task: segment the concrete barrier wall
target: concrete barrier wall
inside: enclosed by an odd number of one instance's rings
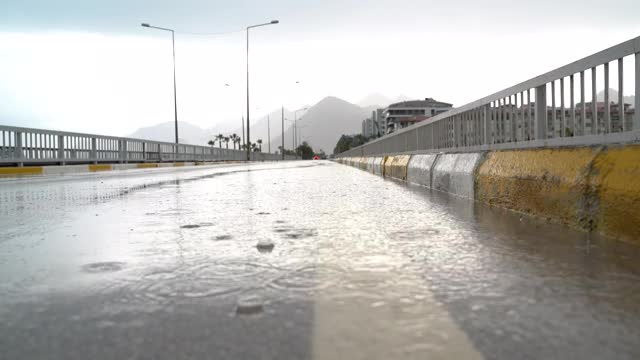
[[[640,243],[640,145],[621,147],[612,147],[599,153],[595,160],[592,169],[592,182],[597,185],[597,196],[598,212],[595,217],[595,222],[598,232],[625,240]]]
[[[494,152],[487,154],[487,159],[478,169],[476,199],[493,205],[533,215],[550,221],[628,241],[640,242],[640,145],[622,147],[587,147],[568,149],[547,149]]]
[[[436,190],[447,192],[465,198],[474,199],[475,175],[475,171],[483,157],[483,153],[455,153],[453,154],[442,154],[438,156],[432,171],[432,188]]]
[[[385,164],[385,171],[384,176],[390,177],[401,180],[407,180],[407,168],[411,155],[398,155],[396,156],[392,156],[388,158]]]
[[[375,174],[407,181],[466,198],[481,201],[488,204],[532,215],[552,222],[564,224],[582,230],[599,233],[609,237],[640,244],[640,145],[565,148],[492,151],[487,153],[461,153],[389,156],[366,159],[367,169]],[[341,159],[340,163],[357,165],[352,159]]]
[[[478,169],[476,199],[493,205],[547,218],[556,222],[581,227],[593,227],[593,214],[597,206],[593,199],[594,190],[590,174],[593,161],[601,150],[600,148],[576,148],[574,149],[548,149],[509,151],[501,151],[488,153],[484,162]]]
[[[0,177],[10,177],[34,175],[63,175],[110,171],[120,171],[136,169],[164,168],[173,167],[193,166],[198,165],[210,165],[219,164],[222,162],[176,162],[174,163],[140,163],[118,164],[98,164],[76,165],[61,165],[39,166],[13,167],[0,167]]]
[[[410,160],[408,164],[407,175],[407,181],[416,184],[422,185],[432,189],[432,168],[436,160],[438,155],[434,154],[430,154],[428,155],[413,155]]]
[[[382,176],[383,175],[382,170],[383,172],[382,166],[383,158],[381,157],[375,157],[377,158],[373,158],[373,172],[374,174]]]
[[[367,166],[366,171],[369,172],[373,173],[374,172],[373,167],[374,169],[374,162],[375,158],[371,157],[370,158],[366,158],[367,160]]]
[[[360,157],[358,161],[359,168],[366,171],[368,166],[368,158],[366,157]]]

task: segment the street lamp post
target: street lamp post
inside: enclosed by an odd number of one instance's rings
[[[282,139],[282,150],[281,148],[282,156],[282,160],[285,160],[285,147],[284,128],[284,122],[285,118],[284,117],[284,106],[282,106],[281,114],[282,128],[281,141]]]
[[[244,115],[241,116],[241,121],[242,135],[240,138],[241,143],[238,145],[244,145],[245,134],[244,131]],[[230,84],[226,83],[225,85],[226,87],[230,87]]]
[[[267,23],[253,25],[246,27],[246,39],[247,61],[247,74],[246,78],[247,82],[247,116],[246,143],[250,145],[250,104],[249,81],[249,30],[252,28],[276,24],[280,22],[277,20],[272,20],[271,22]],[[247,147],[247,161],[251,161],[251,152],[250,147]]]
[[[175,130],[175,142],[177,146],[179,141],[178,138],[178,125],[177,106],[176,83],[175,57],[175,38],[173,29],[152,26],[147,23],[142,23],[141,26],[144,27],[167,31],[171,32],[172,40],[173,64],[173,76],[174,98],[174,108]],[[176,151],[177,153],[177,148]]]
[[[297,148],[298,143],[297,124],[297,114],[299,111],[303,111],[307,110],[306,106],[305,108],[294,111],[294,135],[295,141],[294,148]]]

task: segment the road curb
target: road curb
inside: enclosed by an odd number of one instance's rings
[[[429,188],[478,201],[586,231],[629,242],[640,243],[640,182],[640,145],[618,145],[614,146],[601,146],[508,150],[468,153],[445,153],[426,155],[397,155],[380,157],[336,158],[339,163],[365,169],[380,175],[425,186]],[[377,159],[382,159],[379,173],[366,164],[376,164]]]

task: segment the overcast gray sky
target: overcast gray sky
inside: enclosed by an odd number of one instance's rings
[[[251,70],[252,108],[256,117],[282,105],[292,108],[315,102],[330,94],[355,103],[371,92],[378,92],[393,97],[403,94],[418,97],[432,97],[458,106],[613,45],[640,35],[640,0],[579,1],[545,0],[530,1],[320,0],[301,1],[219,0],[146,1],[136,0],[4,0],[0,6],[0,124],[27,126],[124,136],[139,127],[173,120],[173,111],[170,34],[139,27],[141,22],[175,28],[179,118],[204,127],[227,121],[236,122],[244,110],[245,84],[245,34],[239,31],[248,25],[278,19],[281,24],[257,29],[251,35]],[[197,35],[191,33],[227,33],[216,35]]]

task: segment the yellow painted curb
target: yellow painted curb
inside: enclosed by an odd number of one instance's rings
[[[411,157],[410,155],[398,155],[396,156],[392,156],[388,158],[385,164],[385,176],[389,176],[401,180],[406,180],[407,176],[407,170],[409,161]]]
[[[367,168],[367,164],[368,158],[366,157],[362,157],[360,158],[359,159],[359,168],[362,170],[366,170]]]
[[[89,165],[89,171],[93,172],[104,171],[111,171],[112,169],[112,165],[108,164],[92,164],[94,165]]]
[[[173,164],[174,167],[178,167],[185,166],[185,163],[183,162],[178,162]]]
[[[23,175],[39,175],[43,174],[43,168],[39,166],[28,166],[24,167],[0,167],[0,176]]]
[[[476,176],[476,199],[494,205],[546,218],[551,221],[565,224],[589,230],[594,228],[593,218],[597,210],[595,193],[591,177],[591,166],[602,148],[575,148],[571,149],[546,149],[503,151],[489,152],[484,162],[479,166]]]
[[[392,157],[388,156],[384,156],[381,164],[381,168],[382,176],[385,177],[391,176],[391,163]]]
[[[596,219],[597,230],[603,234],[627,241],[640,242],[640,146],[615,147],[601,153],[596,157],[593,168],[593,181],[597,184],[598,212]]]
[[[137,168],[157,168],[158,166],[158,164],[156,163],[141,163],[136,165]]]

